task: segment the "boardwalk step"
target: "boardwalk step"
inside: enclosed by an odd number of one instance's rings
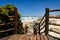
[[[55,40],[55,39],[49,36],[43,35],[19,35],[15,34],[17,35],[13,35],[8,38],[10,39],[7,39],[8,37],[2,39],[3,40]],[[1,39],[0,39],[0,40],[1,40]]]

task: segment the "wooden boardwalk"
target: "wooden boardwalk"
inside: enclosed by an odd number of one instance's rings
[[[41,36],[35,35],[20,35],[16,34],[16,35],[9,36],[1,39],[0,40],[57,40],[49,36],[48,37],[44,35],[39,35]]]

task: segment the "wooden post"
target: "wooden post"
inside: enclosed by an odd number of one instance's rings
[[[25,25],[25,33],[29,32],[28,31],[28,27],[29,26]]]
[[[18,17],[17,8],[15,8],[14,15],[15,13],[14,20],[14,25],[15,31],[14,29],[14,34],[18,33],[17,32],[18,21]]]
[[[45,34],[48,35],[49,27],[49,8],[46,8],[46,12],[45,23]]]
[[[39,36],[40,34],[40,23],[38,23],[38,24],[39,29],[38,27],[39,32]]]
[[[36,27],[33,27],[34,33],[35,36],[37,33],[37,31]]]

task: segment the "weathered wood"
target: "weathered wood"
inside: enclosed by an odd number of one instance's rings
[[[48,30],[55,33],[60,34],[60,32],[59,32],[52,30]]]
[[[14,18],[14,16],[8,16],[6,17],[0,16],[0,20],[2,18]]]
[[[60,26],[60,24],[50,23],[49,22],[50,25],[59,26]]]
[[[45,19],[40,25],[41,26],[45,23]]]
[[[49,37],[45,35],[32,35],[29,37],[30,36],[25,34],[23,35],[15,34],[17,35],[13,35],[9,37],[9,39],[4,38],[4,39],[9,40],[30,40],[28,39],[33,40],[46,40],[51,39],[56,40],[54,38],[49,36]],[[48,38],[47,39],[47,37],[48,37]],[[1,39],[0,38],[0,40],[1,40]]]
[[[45,24],[42,28],[39,29],[41,30],[45,28]]]
[[[41,23],[46,15],[46,13],[42,18],[40,22]]]
[[[45,23],[45,34],[48,35],[49,25],[49,8],[46,8],[46,12]]]
[[[0,31],[0,33],[10,31],[15,29],[13,28],[9,29]]]
[[[46,31],[45,30],[42,32],[39,33],[42,34]]]
[[[50,35],[48,35],[50,39],[53,39],[54,38],[54,40],[55,40],[55,39],[60,40],[60,39],[49,34]],[[50,37],[51,37],[52,38],[50,38]]]
[[[38,32],[40,36],[40,23],[38,23],[38,29],[39,31]]]
[[[53,10],[49,10],[49,12],[51,12],[60,11],[60,9],[57,9]]]
[[[48,17],[51,18],[60,19],[60,17],[50,17],[52,16]]]
[[[18,33],[17,32],[17,28],[18,24],[17,21],[18,23],[18,17],[17,8],[15,8],[14,14],[15,12],[14,21],[15,21],[14,26],[15,29],[14,34]]]
[[[34,31],[35,36],[37,34],[37,30],[35,26],[33,29]]]

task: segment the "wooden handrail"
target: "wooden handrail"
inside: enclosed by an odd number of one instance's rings
[[[60,17],[54,17],[50,16],[49,18],[49,13],[49,12],[60,11],[60,9],[53,10],[49,10],[49,8],[46,8],[46,12],[44,16],[42,18],[39,25],[41,26],[39,26],[40,30],[40,34],[44,33],[45,32],[46,36],[47,35],[49,31],[50,31],[60,34],[59,32],[53,31],[55,30],[49,30],[49,24],[51,25],[60,26],[59,24],[49,23],[49,19],[50,18],[60,19]],[[41,31],[45,26],[45,30],[46,31],[41,32]],[[45,22],[45,24],[41,29],[41,27]],[[45,20],[43,22],[43,20],[45,16]]]
[[[42,17],[42,18],[40,22],[40,24],[43,20],[46,14]]]
[[[15,29],[13,28],[9,29],[0,31],[0,33],[10,31]]]
[[[60,11],[60,9],[57,9],[53,10],[49,10],[49,12],[51,12]]]

